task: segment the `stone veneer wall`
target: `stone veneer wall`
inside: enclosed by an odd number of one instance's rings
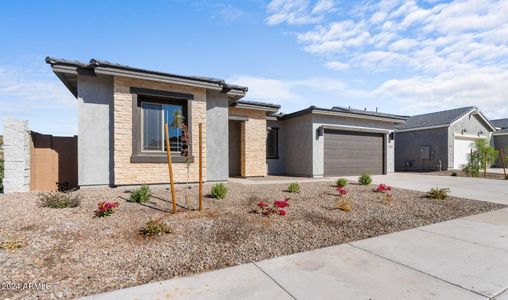
[[[4,180],[3,178],[4,193],[19,192],[28,192],[30,189],[30,145],[31,143],[29,134],[28,121],[22,120],[7,119],[4,123]]]
[[[249,120],[241,122],[241,152],[240,156],[241,164],[241,176],[245,177],[260,176],[267,176],[266,151],[266,111],[244,109],[232,107],[228,110],[230,115],[239,116],[244,116],[249,118]]]
[[[203,180],[206,181],[206,89],[186,86],[120,77],[115,77],[114,82],[114,129],[113,133],[114,137],[114,185],[169,183],[168,167],[167,163],[131,163],[130,159],[132,154],[132,95],[130,92],[130,87],[137,87],[194,94],[194,98],[189,113],[191,117],[191,126],[192,154],[195,162],[190,164],[190,182],[198,182],[198,163],[199,123],[203,123]],[[174,178],[176,182],[185,182],[187,177],[186,163],[173,163]]]

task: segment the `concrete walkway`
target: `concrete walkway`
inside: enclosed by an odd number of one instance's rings
[[[286,299],[493,299],[508,299],[508,209],[495,211],[350,243],[228,268],[184,278],[179,278],[92,296],[85,299]]]

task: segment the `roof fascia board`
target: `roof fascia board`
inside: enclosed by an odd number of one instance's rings
[[[496,136],[508,135],[508,132],[496,132],[498,133],[494,132],[493,135]]]
[[[162,82],[184,85],[196,87],[205,88],[213,90],[221,91],[222,87],[217,84],[201,82],[172,77],[149,74],[138,72],[131,71],[121,70],[114,68],[99,67],[95,67],[95,72],[98,74],[127,77],[132,78]]]
[[[264,106],[248,104],[243,103],[239,103],[237,102],[233,107],[245,109],[259,110],[263,111],[272,112],[277,112],[278,110],[279,109],[275,108]]]
[[[77,75],[78,74],[77,69],[78,68],[74,66],[58,65],[54,65],[52,66],[53,72],[58,73],[56,72],[63,73],[72,74]]]
[[[352,131],[361,132],[365,132],[380,133],[387,134],[391,132],[393,130],[376,128],[366,127],[357,126],[341,125],[322,125],[323,129],[340,130]]]
[[[312,109],[311,113],[324,115],[341,116],[353,118],[382,121],[400,124],[407,122],[404,120],[396,119],[381,117],[371,116],[358,114],[342,112],[334,111],[327,111],[319,109]]]
[[[400,130],[396,130],[396,132],[400,133],[401,132],[407,132],[423,130],[433,129],[442,128],[446,128],[450,126],[450,124],[443,124],[441,125],[437,125],[421,127],[413,128],[404,129]]]

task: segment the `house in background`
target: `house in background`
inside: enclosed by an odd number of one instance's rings
[[[339,107],[329,109],[312,106],[306,109],[284,115],[280,114],[270,116],[268,120],[268,136],[267,147],[268,173],[312,177],[335,176],[358,175],[364,172],[371,174],[386,174],[394,171],[394,138],[393,134],[394,126],[404,123],[408,117],[383,113]]]
[[[413,116],[406,123],[399,126],[396,131],[395,160],[395,171],[404,171],[441,170],[456,169],[462,169],[467,163],[468,155],[475,140],[480,139],[486,139],[490,141],[495,128],[477,107],[464,107],[455,109]]]
[[[491,120],[491,123],[495,126],[497,130],[493,135],[493,140],[492,144],[497,150],[501,152],[502,149],[505,159],[505,164],[508,164],[508,117],[503,119]],[[499,156],[496,162],[496,167],[503,167],[501,156]]]
[[[247,93],[247,87],[228,84],[224,80],[206,77],[185,76],[141,69],[93,59],[87,63],[47,57],[46,61],[78,101],[78,186],[147,184],[168,183],[167,158],[165,152],[164,123],[172,124],[175,111],[181,112],[190,131],[190,182],[198,181],[197,155],[198,151],[198,124],[202,122],[204,130],[204,163],[204,181],[223,181],[229,178],[229,141],[236,143],[237,151],[234,157],[242,177],[267,175],[266,160],[266,115],[278,111],[278,106],[239,101]],[[185,160],[180,153],[183,143],[180,129],[173,128],[169,131],[175,182],[186,182],[187,172]],[[230,123],[239,122],[234,140],[228,135]]]

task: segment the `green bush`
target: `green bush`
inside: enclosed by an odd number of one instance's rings
[[[339,187],[346,187],[348,184],[348,180],[344,178],[340,178],[336,181],[336,185]]]
[[[372,183],[372,179],[368,173],[364,172],[359,178],[358,180],[359,184],[364,185],[370,185]]]
[[[57,192],[52,192],[46,193],[39,194],[39,199],[41,207],[46,207],[59,209],[64,208],[69,208],[76,207],[80,205],[80,200],[78,196],[72,197],[65,193]]]
[[[147,222],[144,227],[140,230],[142,234],[149,237],[159,235],[172,233],[172,230],[170,226],[165,223],[160,219],[152,219]]]
[[[212,186],[211,193],[212,197],[218,199],[223,199],[226,197],[228,190],[226,186],[222,183],[217,183],[219,184],[215,184]]]
[[[151,191],[148,185],[143,185],[139,188],[134,190],[130,195],[130,200],[131,202],[142,203],[148,202],[151,196]]]
[[[432,188],[428,193],[427,191],[426,197],[429,198],[434,199],[443,200],[447,199],[449,195],[447,194],[451,191],[447,188]]]
[[[292,182],[294,183],[290,183],[288,187],[288,191],[291,193],[299,193],[300,191],[300,187],[298,183],[296,182]]]

